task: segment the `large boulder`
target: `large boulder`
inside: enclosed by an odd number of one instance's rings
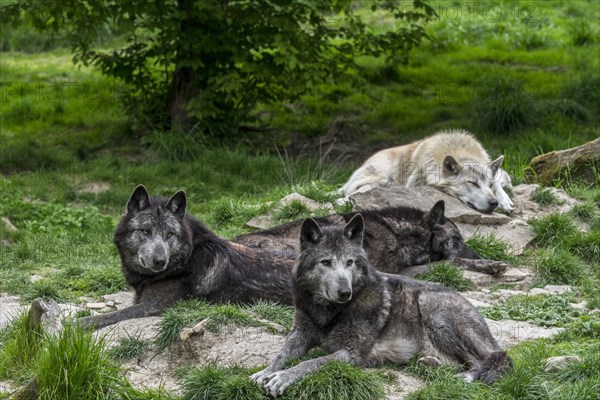
[[[567,173],[571,178],[587,180],[591,183],[596,183],[597,175],[597,171],[593,168],[600,163],[600,137],[596,139],[579,146],[569,149],[554,151],[540,155],[532,159],[530,166],[525,175],[526,179],[548,185],[560,178],[563,173]]]

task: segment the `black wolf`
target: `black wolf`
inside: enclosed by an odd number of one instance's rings
[[[490,274],[499,274],[505,272],[508,266],[505,262],[485,260],[468,247],[456,225],[444,216],[445,206],[444,201],[438,201],[428,213],[409,207],[399,207],[367,211],[360,211],[365,221],[364,248],[372,264],[379,270],[383,272],[415,276],[426,272],[430,268],[422,264],[445,260],[449,260],[463,268]],[[300,249],[298,241],[303,220],[298,220],[266,230],[238,236],[234,241],[251,247],[290,252],[298,255]],[[315,219],[321,225],[344,224],[351,220],[358,212],[341,213]]]
[[[422,282],[398,275],[383,274],[372,267],[363,248],[364,222],[359,213],[344,226],[326,226],[322,230],[314,219],[307,219],[301,227],[299,260],[293,271],[294,304],[296,309],[294,326],[281,352],[267,368],[250,377],[264,387],[268,393],[274,396],[282,394],[288,386],[332,360],[344,361],[360,366],[373,366],[388,362],[403,364],[416,355],[421,356],[420,361],[429,365],[467,365],[469,369],[461,374],[468,382],[477,379],[490,384],[512,367],[512,362],[493,337],[483,318],[471,304],[454,291],[431,283]],[[289,369],[284,369],[287,359],[300,357],[319,345],[331,354],[303,362]]]
[[[133,192],[114,235],[114,242],[119,252],[126,281],[135,289],[135,304],[128,308],[110,313],[84,318],[84,326],[93,326],[97,329],[123,320],[158,315],[167,307],[178,300],[186,298],[200,298],[214,302],[252,303],[260,299],[274,301],[284,304],[292,304],[290,273],[296,258],[277,251],[269,253],[219,238],[201,223],[186,212],[186,194],[180,190],[170,198],[150,198],[146,188],[140,184]]]

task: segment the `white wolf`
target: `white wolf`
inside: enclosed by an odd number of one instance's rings
[[[510,213],[514,208],[514,204],[502,187],[512,188],[510,176],[500,168],[505,157],[501,156],[492,161],[483,147],[471,133],[461,130],[442,131],[422,140],[406,145],[382,150],[372,156],[359,168],[355,171],[349,180],[341,189],[346,196],[358,191],[366,191],[376,186],[393,184],[409,187],[429,185],[457,198],[469,206],[481,212],[492,213],[497,206]]]

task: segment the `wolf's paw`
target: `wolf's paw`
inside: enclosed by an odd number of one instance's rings
[[[511,213],[515,209],[514,204],[510,198],[506,193],[502,192],[503,193],[496,193],[496,195],[498,202],[498,207],[507,213]]]
[[[490,261],[488,265],[486,266],[487,270],[487,273],[493,275],[500,275],[504,274],[507,270],[509,266],[510,265],[506,263],[501,261]]]
[[[260,385],[261,385],[266,381],[268,376],[272,373],[266,369],[266,368],[250,376],[250,379]]]
[[[426,356],[418,359],[417,363],[422,364],[431,367],[438,367],[442,365],[443,364],[438,358],[431,356]]]
[[[274,373],[273,373],[266,377],[267,382],[263,386],[267,393],[274,397],[276,397],[283,394],[286,389],[294,382],[294,380],[287,371],[279,371]]]
[[[477,374],[475,372],[471,371],[464,371],[466,372],[459,373],[458,376],[462,378],[465,382],[470,383],[474,382],[477,378]]]

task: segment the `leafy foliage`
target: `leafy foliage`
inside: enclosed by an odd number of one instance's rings
[[[495,320],[508,319],[531,322],[531,323],[544,326],[562,326],[571,321],[572,317],[579,317],[579,311],[574,310],[570,307],[569,302],[570,298],[566,296],[550,295],[517,295],[509,298],[501,304],[491,306],[480,311],[485,317]]]
[[[414,0],[412,7],[390,1],[372,2],[371,9],[381,11],[396,21],[394,28],[381,32],[375,31],[356,13],[351,0],[274,1],[270,0],[191,0],[147,1],[40,2],[36,0],[26,0],[4,7],[4,13],[13,16],[15,21],[30,20],[37,29],[54,33],[63,32],[71,45],[75,62],[98,66],[104,74],[118,78],[127,86],[126,99],[128,104],[144,121],[165,123],[169,116],[171,125],[188,129],[195,125],[204,131],[220,134],[248,119],[255,104],[298,98],[302,94],[338,77],[350,68],[358,68],[355,60],[358,55],[384,56],[390,65],[406,62],[408,53],[427,36],[421,23],[435,15],[434,9],[421,0]],[[126,42],[121,48],[110,51],[95,49],[93,45],[107,24],[126,35]]]
[[[417,278],[421,280],[433,282],[452,288],[458,291],[465,291],[470,289],[474,286],[471,281],[463,276],[461,270],[457,267],[447,262],[443,262],[431,266],[430,271],[425,274],[419,275]]]

